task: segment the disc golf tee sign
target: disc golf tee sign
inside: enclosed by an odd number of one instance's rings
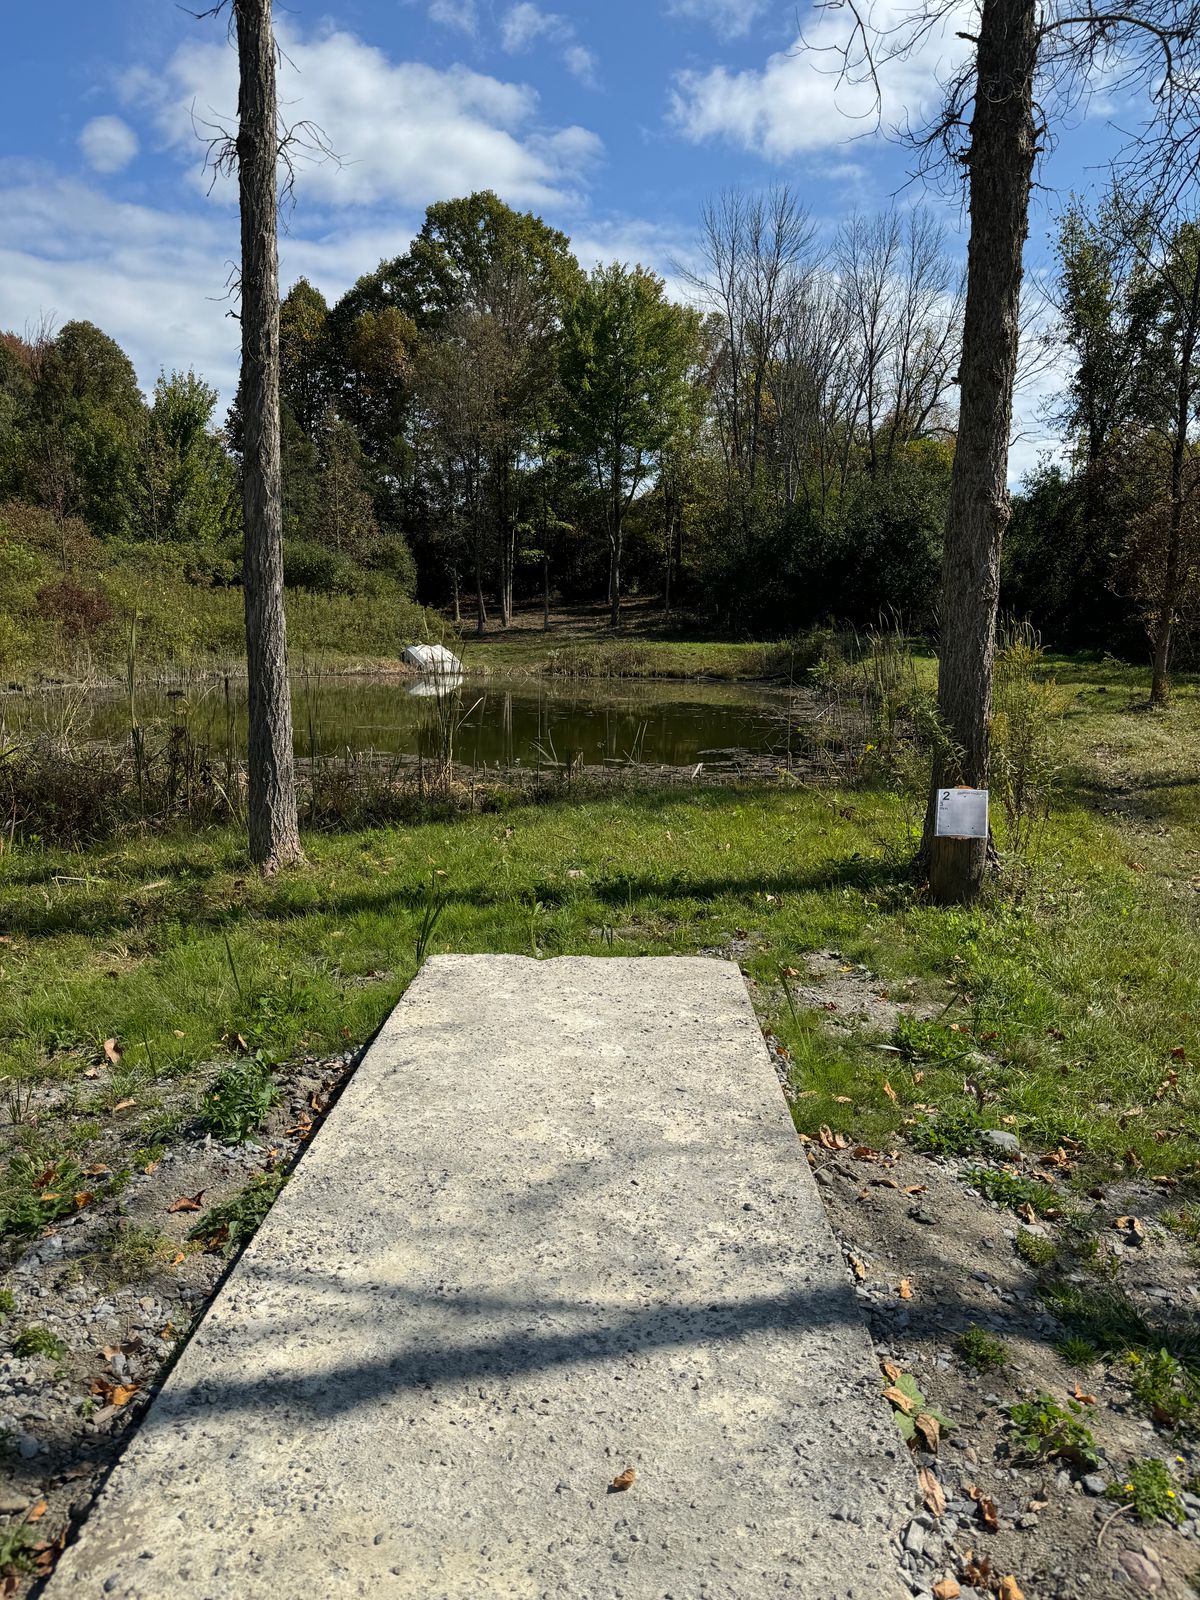
[[[965,787],[938,789],[935,833],[937,837],[965,839],[986,839],[988,835],[988,790]]]

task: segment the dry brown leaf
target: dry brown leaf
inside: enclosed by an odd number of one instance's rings
[[[1085,1393],[1081,1390],[1080,1385],[1077,1380],[1074,1385],[1074,1397],[1077,1402],[1088,1405],[1096,1405],[1096,1396]]]
[[[899,1283],[898,1292],[901,1299],[907,1300],[911,1299],[913,1292],[909,1278],[902,1278]]]
[[[937,1454],[940,1439],[940,1425],[936,1418],[923,1412],[915,1416],[913,1420],[915,1431],[923,1446],[930,1454]]]
[[[956,1600],[961,1594],[961,1589],[958,1581],[951,1576],[937,1581],[933,1586],[932,1593],[935,1600]]]
[[[927,1192],[927,1185],[921,1184],[905,1185],[904,1193],[909,1196],[915,1196]]]
[[[136,1383],[114,1383],[103,1376],[92,1379],[89,1392],[102,1398],[106,1404],[118,1408],[125,1406],[140,1389],[140,1385]]]
[[[835,1135],[828,1125],[821,1125],[818,1131],[818,1141],[824,1149],[831,1151],[839,1151],[848,1148],[851,1142],[845,1135],[839,1134]]]
[[[609,1487],[611,1492],[623,1492],[629,1489],[636,1479],[636,1471],[631,1467],[627,1467],[613,1479]]]
[[[74,1196],[74,1202],[77,1210],[83,1210],[94,1198],[94,1193],[91,1191],[77,1191]]]
[[[48,1504],[46,1500],[42,1499],[33,1506],[27,1513],[26,1520],[29,1524],[39,1521],[46,1513],[48,1509]]]
[[[867,1277],[868,1269],[865,1263],[857,1256],[850,1254],[847,1258],[856,1279],[860,1281]]]
[[[195,1212],[202,1210],[201,1202],[204,1191],[200,1190],[193,1196],[182,1195],[169,1205],[167,1209],[168,1213]]]
[[[120,1101],[113,1106],[110,1114],[114,1114],[132,1108],[137,1104],[136,1099],[132,1098],[127,1098]]]
[[[1112,1227],[1124,1231],[1140,1243],[1146,1238],[1146,1228],[1140,1219],[1131,1215],[1122,1215],[1113,1220]]]
[[[933,1471],[927,1467],[921,1467],[918,1472],[918,1479],[922,1494],[924,1504],[927,1510],[939,1517],[945,1512],[946,1499],[942,1486]]]
[[[851,1104],[853,1103],[850,1097],[843,1095],[834,1095],[834,1099],[836,1103],[845,1104]]]
[[[1037,1216],[1032,1207],[1028,1202],[1024,1202],[1016,1207],[1016,1213],[1022,1220],[1031,1225],[1036,1224],[1037,1220]]]
[[[894,1406],[906,1415],[911,1414],[915,1403],[912,1398],[893,1384],[883,1390],[883,1396]]]
[[[1024,1593],[1014,1576],[1010,1574],[1001,1578],[998,1592],[999,1600],[1025,1600]]]
[[[881,1369],[892,1384],[896,1383],[902,1374],[900,1368],[890,1361],[885,1361],[881,1363]]]
[[[1183,1046],[1177,1046],[1172,1049],[1171,1053],[1172,1059],[1182,1060],[1186,1060],[1186,1052]]]
[[[122,1058],[122,1053],[115,1038],[107,1038],[103,1044],[103,1052],[109,1062],[115,1065],[119,1064]]]
[[[883,1086],[884,1092],[893,1104],[898,1103],[898,1095],[891,1085],[889,1081],[885,1080]]]
[[[999,1521],[997,1509],[993,1500],[978,1489],[977,1485],[969,1484],[966,1491],[968,1497],[976,1502],[979,1513],[980,1519],[989,1532],[997,1532],[999,1527]]]
[[[916,1070],[913,1074],[914,1083],[919,1084],[923,1082],[925,1077],[925,1070]]]
[[[895,1190],[899,1189],[898,1183],[893,1179],[887,1176],[881,1176],[870,1179],[870,1186],[886,1187]]]

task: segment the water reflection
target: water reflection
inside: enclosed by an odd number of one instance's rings
[[[302,757],[368,750],[391,755],[434,755],[444,744],[445,718],[453,718],[455,759],[482,767],[638,761],[679,766],[718,760],[731,752],[768,753],[786,744],[786,696],[752,685],[669,682],[587,682],[538,678],[507,683],[458,675],[419,678],[335,677],[301,673],[293,682],[295,748]],[[148,735],[185,723],[192,739],[216,752],[245,748],[245,683],[217,680],[180,691],[138,690],[136,718]],[[129,738],[129,704],[125,694],[99,692],[89,695],[74,711],[74,737],[122,740]],[[23,707],[4,708],[11,728],[17,710],[28,728],[39,713],[34,697],[22,697]]]

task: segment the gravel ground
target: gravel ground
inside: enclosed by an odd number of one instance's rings
[[[11,1261],[3,1280],[13,1305],[0,1330],[0,1558],[11,1568],[0,1580],[0,1596],[34,1592],[74,1522],[83,1516],[189,1332],[225,1276],[226,1254],[186,1238],[201,1214],[235,1194],[262,1172],[287,1169],[328,1108],[356,1058],[350,1054],[283,1065],[275,1074],[283,1096],[258,1140],[225,1146],[192,1126],[155,1161],[133,1166],[140,1136],[133,1115],[117,1113],[88,1157],[90,1166],[128,1173],[114,1193],[102,1194],[33,1241]],[[63,1353],[18,1355],[13,1346],[32,1327],[55,1337]],[[52,1120],[55,1108],[48,1099],[28,1111],[23,1127]],[[13,1151],[21,1127],[4,1130],[0,1160]],[[14,1538],[18,1542],[20,1571],[11,1571]],[[110,1180],[97,1173],[97,1191]]]

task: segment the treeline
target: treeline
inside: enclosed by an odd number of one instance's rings
[[[1046,464],[1031,476],[1016,504],[1005,557],[1010,604],[1029,613],[1055,644],[1142,652],[1149,638],[1153,662],[1152,700],[1164,700],[1172,651],[1180,627],[1194,621],[1200,594],[1200,463],[1196,440],[1200,391],[1200,226],[1177,216],[1165,221],[1137,198],[1116,187],[1091,209],[1076,201],[1066,209],[1058,237],[1058,322],[1055,335],[1070,381],[1051,413],[1069,443],[1066,462]]]
[[[919,209],[853,218],[823,240],[792,193],[783,188],[761,197],[729,193],[703,213],[700,252],[681,305],[653,272],[614,264],[583,272],[564,234],[486,192],[432,206],[408,252],[366,274],[333,306],[303,278],[283,298],[281,329],[285,575],[288,586],[324,595],[400,593],[452,609],[465,626],[506,626],[517,603],[606,599],[617,622],[622,596],[638,592],[726,634],[779,634],[829,619],[867,624],[889,611],[916,628],[933,626],[951,458],[961,310],[958,270],[937,224]],[[1038,469],[1016,499],[1005,559],[1003,604],[1041,627],[1048,643],[1141,651],[1148,628],[1165,664],[1172,628],[1187,618],[1197,585],[1195,342],[1200,334],[1200,253],[1192,224],[1165,231],[1116,193],[1093,214],[1073,204],[1061,224],[1057,341],[1072,376],[1054,417],[1071,444],[1067,460]],[[239,403],[218,427],[215,392],[193,372],[163,375],[147,401],[124,352],[92,324],[74,322],[27,337],[0,335],[0,499],[41,506],[61,528],[77,520],[99,539],[169,546],[193,584],[234,587],[240,580]]]

